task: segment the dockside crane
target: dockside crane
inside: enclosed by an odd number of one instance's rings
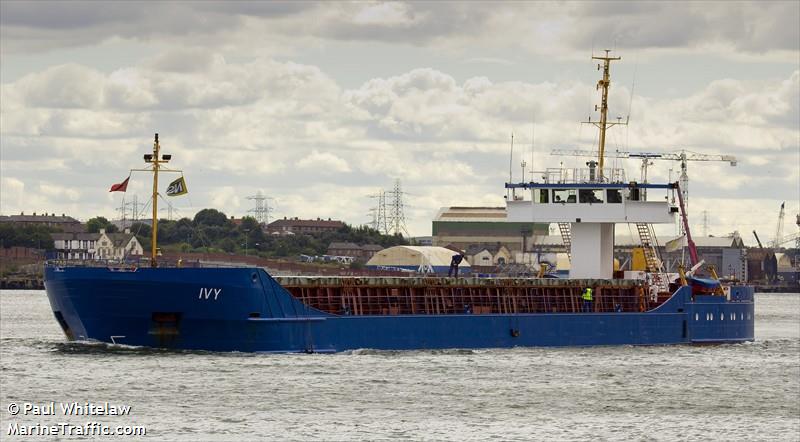
[[[753,235],[754,235],[756,240],[759,247],[759,249],[763,249],[763,246],[760,240],[760,239],[757,234],[756,230],[753,230]]]
[[[781,205],[779,213],[775,235],[772,244],[772,248],[777,248],[783,239],[783,235],[785,216],[785,200]]]
[[[687,169],[688,161],[718,161],[727,162],[732,166],[737,166],[737,160],[735,156],[729,155],[711,155],[698,153],[685,150],[679,152],[670,153],[617,151],[606,155],[616,158],[630,158],[642,160],[641,169],[641,181],[647,184],[647,172],[648,166],[653,164],[650,160],[663,160],[680,161],[681,167],[681,172],[679,180],[685,207],[688,213],[688,194],[689,182]],[[568,150],[556,149],[551,151],[551,155],[564,156],[573,156],[596,157],[598,151],[586,150]]]
[[[772,246],[776,249],[790,242],[800,240],[800,232],[798,233],[794,233],[783,236],[774,240]]]

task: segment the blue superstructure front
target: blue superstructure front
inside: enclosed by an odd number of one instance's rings
[[[53,311],[68,337],[78,340],[94,340],[127,345],[220,351],[275,352],[331,352],[362,348],[397,349],[482,348],[524,346],[653,345],[701,342],[737,342],[753,340],[753,296],[751,287],[733,286],[729,298],[718,296],[697,296],[693,301],[690,287],[682,287],[667,301],[652,311],[639,313],[467,314],[423,315],[339,316],[311,308],[292,296],[261,268],[140,268],[133,271],[83,267],[48,267],[45,272],[46,288]]]

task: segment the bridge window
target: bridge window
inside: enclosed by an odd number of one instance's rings
[[[536,203],[546,204],[549,203],[549,189],[533,189],[533,201]]]
[[[558,203],[577,203],[577,198],[576,193],[574,189],[553,189],[553,202]]]
[[[604,194],[603,190],[593,189],[579,189],[579,203],[603,203],[604,198]]]
[[[622,195],[619,189],[609,189],[606,191],[607,197],[607,202],[610,203],[622,203]]]

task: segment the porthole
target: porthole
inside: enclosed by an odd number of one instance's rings
[[[733,320],[735,320],[736,316],[735,313],[731,313],[730,315],[730,319]]]
[[[720,319],[721,321],[724,320],[724,314],[722,313],[720,313]]]
[[[709,313],[709,320],[712,321],[713,321],[714,317],[713,313]]]
[[[699,313],[696,313],[695,316],[695,321],[699,321]]]
[[[740,313],[740,320],[744,320],[744,313]]]

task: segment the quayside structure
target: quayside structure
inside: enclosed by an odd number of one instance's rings
[[[710,268],[711,279],[696,277],[703,264],[696,259],[678,183],[646,184],[625,181],[622,171],[604,168],[603,155],[606,129],[614,125],[606,119],[611,60],[619,60],[605,53],[598,88],[602,96],[600,122],[593,122],[601,131],[598,161],[590,161],[586,169],[542,171],[540,181],[504,184],[511,194],[507,202],[509,221],[557,223],[572,263],[570,278],[376,277],[272,277],[266,269],[253,267],[183,267],[157,258],[157,228],[153,229],[151,258],[144,263],[50,262],[45,269],[46,292],[56,319],[69,340],[192,350],[265,352],[333,352],[364,348],[391,350],[457,348],[501,348],[529,346],[653,345],[740,342],[754,340],[753,287],[739,284],[721,285]],[[676,277],[662,274],[651,224],[672,222],[680,215],[687,234],[692,268]],[[648,277],[644,279],[616,279],[613,264],[614,231],[618,222],[635,224],[647,256]],[[158,140],[152,153],[153,199],[157,200],[160,161]],[[648,201],[643,192],[677,192],[679,205],[664,200]],[[516,196],[531,193],[528,200]]]

